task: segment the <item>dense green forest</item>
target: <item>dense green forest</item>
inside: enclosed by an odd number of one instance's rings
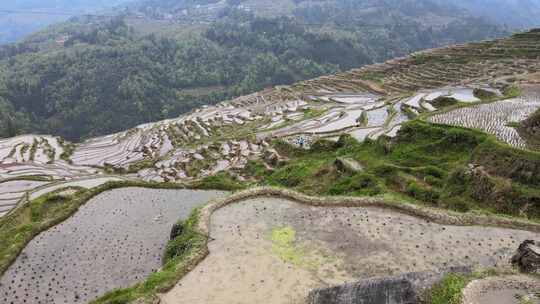
[[[231,97],[253,92],[268,86],[286,84],[407,54],[413,51],[449,43],[481,39],[506,34],[497,27],[481,20],[465,18],[437,27],[427,26],[409,18],[400,17],[394,22],[369,29],[359,24],[356,17],[348,19],[341,16],[347,11],[346,6],[338,9],[331,15],[321,13],[318,18],[313,11],[297,10],[297,17],[259,17],[236,9],[223,10],[216,21],[193,32],[185,32],[141,34],[138,28],[129,26],[122,17],[104,20],[80,18],[36,34],[22,42],[0,48],[0,136],[4,137],[27,132],[48,133],[75,140],[122,130],[142,123],[176,116],[201,105],[215,103]],[[303,15],[322,21],[320,26],[308,25]]]

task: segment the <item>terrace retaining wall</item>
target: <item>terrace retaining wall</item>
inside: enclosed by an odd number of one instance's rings
[[[420,217],[438,224],[446,225],[467,226],[485,226],[524,230],[534,232],[540,232],[540,224],[524,220],[507,218],[499,216],[468,213],[460,213],[427,207],[404,202],[391,201],[383,198],[371,197],[315,197],[302,194],[292,190],[270,187],[260,187],[238,192],[226,198],[212,201],[200,210],[198,226],[198,231],[209,237],[210,218],[213,212],[230,204],[252,198],[268,196],[280,197],[311,206],[330,207],[375,207],[388,209],[413,216]]]
[[[398,276],[363,280],[355,283],[346,284],[328,288],[322,288],[311,291],[308,297],[308,304],[412,304],[421,303],[427,290],[442,280],[445,275],[449,273],[469,273],[473,270],[467,267],[460,267],[458,268],[450,268],[435,272],[418,272],[410,273]]]

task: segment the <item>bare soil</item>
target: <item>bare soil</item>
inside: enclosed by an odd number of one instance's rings
[[[263,303],[268,304],[303,303],[310,289],[345,283],[365,278],[425,270],[433,270],[456,265],[493,266],[506,265],[511,255],[522,240],[538,238],[538,234],[522,231],[496,228],[444,226],[392,211],[374,208],[310,207],[283,199],[273,198],[257,198],[230,205],[218,210],[212,215],[209,247],[210,255],[178,283],[173,290],[161,296],[163,304],[185,303],[196,304],[230,303],[234,304]]]

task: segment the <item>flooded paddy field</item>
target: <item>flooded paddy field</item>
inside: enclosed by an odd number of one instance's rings
[[[28,191],[37,187],[42,186],[48,183],[48,182],[43,181],[14,180],[0,183],[0,217],[1,217],[8,213],[12,209],[16,206],[19,201],[26,193]]]
[[[514,127],[507,125],[510,123],[518,123],[526,118],[540,108],[540,101],[534,98],[522,97],[520,98],[508,99],[486,104],[481,104],[473,107],[461,108],[445,113],[436,115],[429,118],[429,122],[439,123],[470,128],[479,129],[495,136],[501,141],[518,148],[526,148],[527,144]]]
[[[461,227],[435,224],[425,220],[384,209],[372,208],[311,207],[284,199],[274,198],[255,198],[227,206],[215,212],[211,217],[209,256],[179,282],[172,290],[161,297],[164,304],[181,303],[204,304],[221,303],[260,303],[277,304],[302,303],[311,289],[356,281],[365,278],[425,270],[435,270],[446,267],[464,265],[491,267],[506,264],[519,243],[526,239],[537,239],[539,235],[531,232],[487,227]]]
[[[93,178],[85,178],[62,183],[54,183],[49,186],[43,187],[34,191],[30,193],[30,199],[35,199],[43,195],[54,191],[58,189],[69,187],[80,187],[90,189],[99,186],[108,182],[117,181],[122,181],[123,179],[118,177],[110,176],[98,176]]]
[[[172,225],[181,219],[187,218],[193,209],[206,203],[211,199],[224,196],[225,192],[213,191],[171,190],[162,190],[138,188],[123,188],[105,192],[91,199],[66,221],[42,233],[32,240],[0,279],[0,303],[32,303],[36,304],[79,303],[86,303],[115,288],[126,287],[143,280],[147,275],[160,268],[163,251],[168,240]]]

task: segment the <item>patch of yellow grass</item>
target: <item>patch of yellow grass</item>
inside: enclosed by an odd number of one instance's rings
[[[294,243],[296,239],[296,231],[291,227],[277,227],[272,230],[270,238],[272,242],[272,252],[278,256],[282,260],[289,263],[293,264],[297,266],[302,266],[304,263],[304,257],[305,253],[303,248],[295,245]]]

